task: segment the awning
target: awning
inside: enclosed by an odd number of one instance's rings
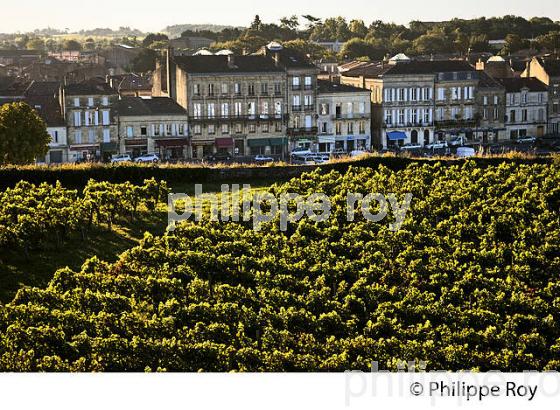
[[[125,139],[125,146],[129,147],[140,146],[140,147],[147,146],[147,139]]]
[[[234,146],[234,142],[233,138],[229,137],[230,138],[216,138],[215,140],[215,144],[217,148],[229,148]]]
[[[270,146],[270,139],[248,139],[247,142],[249,147],[261,147]]]
[[[159,147],[182,147],[186,145],[188,145],[189,141],[187,138],[178,138],[174,139],[168,139],[156,140],[156,146]]]
[[[388,140],[391,141],[406,140],[407,137],[405,133],[401,131],[391,131],[393,132],[388,132],[387,135]]]
[[[334,143],[335,141],[335,136],[323,135],[324,136],[319,135],[318,138],[318,142],[321,143]]]
[[[270,146],[282,146],[287,144],[287,142],[285,138],[272,138],[268,141],[270,141]]]

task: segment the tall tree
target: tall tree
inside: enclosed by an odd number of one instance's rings
[[[0,107],[0,164],[26,164],[34,162],[38,158],[46,155],[51,138],[47,131],[45,122],[39,116],[36,111],[27,104],[22,102],[15,102],[17,103],[6,104]]]

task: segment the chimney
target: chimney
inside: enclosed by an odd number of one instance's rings
[[[231,69],[235,68],[235,58],[234,54],[228,54],[227,57],[227,63],[229,68]]]
[[[273,55],[273,59],[274,61],[276,66],[278,67],[280,64],[280,54],[277,50],[276,53],[275,51]]]

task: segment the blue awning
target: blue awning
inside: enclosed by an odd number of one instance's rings
[[[388,140],[391,141],[406,140],[407,137],[405,133],[401,131],[391,131],[393,132],[388,132],[387,135]]]

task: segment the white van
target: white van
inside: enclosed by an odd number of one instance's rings
[[[456,155],[461,158],[465,158],[474,157],[476,154],[475,149],[470,147],[460,147],[456,149],[458,150],[457,151]]]

